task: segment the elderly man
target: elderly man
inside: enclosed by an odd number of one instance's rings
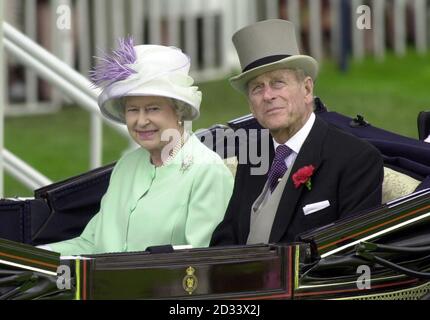
[[[299,54],[293,23],[277,19],[264,21],[245,27],[234,34],[233,39],[243,70],[241,74],[230,79],[232,86],[246,95],[252,112],[259,123],[270,132],[270,151],[268,156],[271,166],[267,175],[253,175],[251,163],[238,165],[233,194],[223,220],[214,232],[211,242],[211,246],[226,245],[287,242],[295,241],[299,233],[329,224],[339,219],[380,204],[383,178],[383,161],[377,149],[367,143],[339,130],[320,119],[313,113],[313,85],[318,72],[318,62],[311,57]]]

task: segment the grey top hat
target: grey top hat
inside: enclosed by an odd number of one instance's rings
[[[239,57],[242,73],[234,77],[230,78],[230,82],[233,87],[242,93],[247,94],[247,85],[250,80],[266,72],[282,68],[301,69],[315,81],[318,73],[318,62],[312,57],[305,55],[301,55],[299,51],[295,33],[294,24],[288,21],[280,19],[270,19],[247,26],[241,29],[234,34],[232,39]]]

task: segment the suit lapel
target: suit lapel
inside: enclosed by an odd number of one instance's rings
[[[281,198],[274,221],[269,241],[272,242],[280,242],[288,227],[295,212],[296,206],[299,201],[305,187],[304,184],[298,188],[295,188],[292,177],[296,171],[305,166],[314,165],[315,173],[323,160],[321,155],[323,142],[327,131],[327,124],[325,123],[317,117],[313,126],[300,151],[295,161]]]

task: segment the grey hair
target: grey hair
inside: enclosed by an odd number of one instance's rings
[[[289,69],[295,77],[298,82],[304,82],[304,81],[308,75],[307,75],[303,69],[295,68],[293,69]],[[312,104],[312,108],[315,109],[315,102],[313,99]]]
[[[302,82],[306,79],[307,76],[304,70],[303,69],[295,68],[293,69],[286,69],[289,70],[293,73],[296,78],[297,81]]]
[[[186,103],[182,101],[174,99],[169,99],[172,101],[172,105],[180,121],[182,121],[185,119],[189,119],[191,116],[191,110],[190,106]]]
[[[119,100],[118,107],[119,105],[118,115],[124,123],[126,123],[125,116],[126,98],[126,96],[122,96],[124,97],[120,97]]]

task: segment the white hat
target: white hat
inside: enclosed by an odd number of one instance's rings
[[[170,98],[184,102],[187,107],[182,120],[193,120],[199,117],[199,112],[202,95],[197,86],[192,86],[194,82],[193,78],[189,76],[190,60],[179,48],[156,45],[143,45],[133,46],[132,38],[120,39],[118,49],[113,51],[112,55],[100,58],[102,61],[91,73],[94,84],[104,88],[98,99],[98,103],[102,113],[108,118],[121,123],[125,123],[121,98],[128,96],[158,96]]]

